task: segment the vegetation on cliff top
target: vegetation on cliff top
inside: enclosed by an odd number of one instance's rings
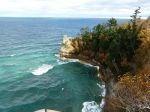
[[[140,34],[142,30],[142,28],[140,16],[138,16],[140,8],[139,7],[131,17],[133,18],[128,22],[130,23],[123,23],[122,25],[118,25],[118,24],[117,20],[113,18],[109,20],[106,24],[100,24],[96,25],[91,31],[89,28],[82,28],[80,31],[79,35],[75,40],[74,38],[73,44],[76,49],[76,55],[85,55],[94,60],[102,64],[105,68],[109,67],[116,77],[132,70],[133,70],[132,72],[134,72],[134,62],[133,58],[134,58],[136,51],[140,46],[142,42]]]
[[[121,109],[121,111],[120,112],[122,112],[122,110],[122,109],[127,111],[128,112],[149,112],[150,110],[150,42],[149,37],[143,39],[141,46],[137,49],[134,57],[135,63],[138,67],[137,71],[134,75],[134,76],[129,72],[119,77],[119,81],[115,84],[113,89],[111,98],[110,102],[110,108],[115,110],[113,111],[115,112],[119,112],[117,108]],[[145,33],[145,35],[149,34],[149,30],[146,32],[143,30]]]
[[[105,68],[109,68],[112,72],[117,82],[114,86],[110,100],[113,104],[107,108],[113,112],[125,112],[123,111],[132,112],[146,112],[150,111],[150,55],[150,17],[146,20],[141,20],[139,15],[140,11],[140,8],[138,8],[131,17],[132,19],[127,23],[123,23],[119,25],[116,19],[113,18],[107,21],[109,22],[105,24],[99,24],[95,26],[92,30],[87,27],[81,29],[78,37],[73,40],[73,45],[76,50],[75,53],[77,55],[82,55],[87,57],[91,60],[94,60],[98,62]]]
[[[150,110],[150,72],[149,67],[150,69],[150,63],[148,62],[141,71],[134,76],[130,76],[132,75],[129,73],[127,73],[123,76],[120,79],[115,85],[113,89],[111,98],[110,102],[110,107],[113,111],[111,112],[124,112],[121,110],[126,110],[128,112],[149,112]]]

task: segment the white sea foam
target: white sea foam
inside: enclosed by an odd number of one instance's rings
[[[46,64],[44,64],[31,72],[33,73],[31,74],[36,75],[42,75],[46,73],[51,69],[53,69],[54,66]]]
[[[95,67],[95,68],[99,69],[99,66],[95,66],[89,63],[82,61],[80,61],[80,63],[91,67]]]
[[[59,58],[61,56],[59,54],[55,54],[55,57]]]
[[[75,59],[63,60],[58,59],[57,61],[58,65],[66,64],[72,62],[79,62],[79,60],[77,59]]]
[[[84,61],[78,60],[80,59],[72,59],[66,58],[64,57],[60,59],[60,54],[59,56],[59,54],[55,54],[55,57],[59,58],[58,61],[57,59],[58,64],[65,64],[71,62],[78,62],[85,65],[97,68],[98,71],[99,67],[100,66],[95,66],[91,64]]]
[[[105,99],[103,98],[100,104],[100,108],[102,109],[103,108],[105,103]]]
[[[62,91],[64,91],[64,88],[62,88]]]
[[[12,57],[16,55],[14,54],[13,54],[9,56],[11,56]]]
[[[70,62],[67,61],[62,61],[58,59],[57,60],[58,65],[66,64]]]
[[[90,101],[92,102],[84,102],[83,105],[82,112],[101,112],[101,108],[100,107],[95,101]]]
[[[102,91],[101,96],[105,97],[106,93],[105,85],[100,85],[98,82],[97,84]]]
[[[101,110],[104,106],[105,102],[105,98],[104,98],[106,94],[106,92],[105,85],[100,85],[98,82],[97,84],[101,89],[102,91],[101,96],[103,97],[101,102],[100,105]]]
[[[99,106],[95,101],[88,102],[84,102],[83,105],[82,112],[102,112],[102,108],[104,107],[105,99],[103,98]],[[97,84],[100,88],[102,91],[101,96],[103,96],[104,97],[106,93],[105,86],[106,85],[100,85],[98,82]]]
[[[87,66],[94,67],[98,70],[99,70],[99,66],[96,66],[84,61],[80,61],[79,59],[69,59],[69,61],[74,62],[78,62]]]
[[[68,62],[81,62],[77,59],[69,59]]]

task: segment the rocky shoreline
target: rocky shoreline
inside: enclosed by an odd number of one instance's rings
[[[60,51],[60,58],[61,60],[72,59],[77,59],[81,62],[79,63],[88,64],[89,64],[93,66],[96,66],[97,68],[100,79],[104,82],[106,92],[105,95],[104,100],[105,100],[104,104],[103,109],[104,112],[109,112],[109,109],[108,111],[107,107],[109,104],[109,99],[111,95],[111,93],[113,86],[115,83],[113,77],[113,75],[109,68],[105,69],[104,69],[102,65],[98,63],[94,60],[89,58],[88,56],[84,56],[79,54],[77,55],[78,54],[74,54],[74,48],[72,44],[72,42],[73,38],[71,37],[64,36],[62,44]]]

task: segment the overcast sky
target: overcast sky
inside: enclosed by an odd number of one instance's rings
[[[142,7],[141,8],[141,16],[144,17],[148,17],[150,14],[150,0],[0,0],[0,16],[3,17],[82,17],[93,18],[112,17],[117,17],[121,18],[125,17],[129,17],[138,6]]]

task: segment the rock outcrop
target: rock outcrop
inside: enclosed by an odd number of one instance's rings
[[[103,109],[106,112],[107,112],[107,106],[109,103],[109,97],[111,93],[112,88],[114,84],[113,74],[112,73],[110,69],[109,68],[105,69],[102,65],[93,59],[92,59],[85,55],[81,54],[75,54],[75,49],[73,45],[73,38],[71,37],[64,36],[62,45],[60,51],[60,57],[62,60],[69,59],[77,59],[84,63],[88,63],[94,66],[98,66],[99,70],[98,71],[100,75],[100,79],[105,83],[106,94],[105,99],[105,103]]]
[[[72,37],[68,37],[65,35],[63,39],[62,45],[60,51],[60,57],[63,58],[68,57],[73,54],[74,54],[75,50],[75,48],[73,46],[72,42],[73,38]]]

